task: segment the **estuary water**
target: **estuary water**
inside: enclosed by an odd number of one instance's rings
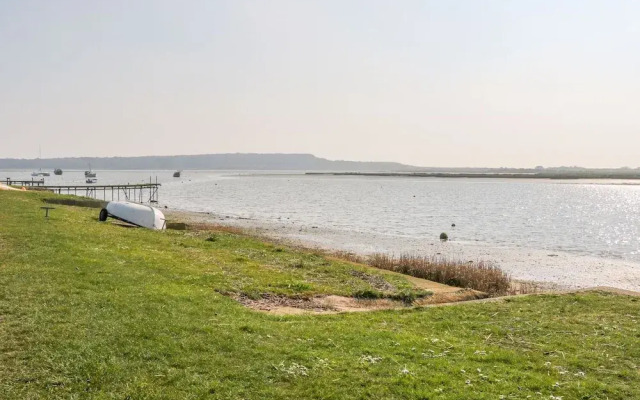
[[[212,213],[223,219],[247,219],[260,223],[280,224],[325,232],[329,230],[342,233],[346,239],[350,233],[390,239],[436,242],[441,232],[446,232],[454,243],[513,249],[532,249],[547,252],[561,252],[604,259],[613,259],[640,264],[640,187],[632,182],[491,179],[423,178],[310,175],[282,172],[184,171],[181,178],[172,178],[172,171],[97,171],[99,184],[148,182],[157,179],[162,185],[160,192],[160,206],[180,210]],[[64,175],[45,177],[46,184],[84,184],[83,171],[65,171]],[[0,178],[31,179],[29,171],[0,171]]]

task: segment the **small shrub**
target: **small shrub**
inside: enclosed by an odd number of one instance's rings
[[[408,304],[412,304],[415,300],[430,296],[433,294],[432,292],[420,289],[415,290],[413,289],[405,289],[390,295],[389,298],[393,300],[405,302],[403,303]]]
[[[215,242],[217,239],[215,235],[212,235],[208,236],[205,240],[205,241],[210,242]]]
[[[440,240],[445,241],[449,240],[448,239],[448,237],[447,233],[443,232],[440,235]]]
[[[401,290],[389,296],[392,300],[401,301],[406,304],[411,304],[415,301],[417,297],[415,292],[411,290]]]
[[[304,268],[305,265],[304,264],[303,260],[298,259],[294,259],[289,265],[290,267],[295,268]]]
[[[378,291],[370,289],[363,289],[365,290],[361,290],[354,293],[353,297],[360,299],[378,299],[384,297],[382,293]]]

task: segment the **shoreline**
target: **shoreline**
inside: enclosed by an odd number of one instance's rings
[[[284,219],[279,221],[263,221],[252,219],[226,216],[213,213],[163,209],[168,219],[188,223],[207,223],[237,228],[276,240],[300,246],[328,251],[344,251],[366,256],[374,253],[432,255],[463,261],[482,261],[494,263],[517,280],[534,282],[546,289],[555,290],[581,289],[598,286],[605,286],[634,291],[640,291],[640,263],[622,260],[572,254],[566,252],[521,248],[511,248],[453,241],[444,242],[408,237],[393,236],[367,232],[349,231],[317,226],[310,226]]]
[[[633,172],[601,172],[597,171],[575,172],[559,172],[530,172],[526,173],[514,172],[411,172],[305,172],[306,175],[356,176],[373,177],[404,177],[427,178],[459,178],[474,179],[478,178],[491,179],[537,179],[560,180],[640,180],[640,174]]]

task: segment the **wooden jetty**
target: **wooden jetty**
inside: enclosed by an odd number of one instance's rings
[[[88,197],[96,199],[109,200],[116,201],[123,200],[141,203],[157,203],[159,196],[158,188],[162,185],[158,183],[145,183],[141,184],[128,184],[106,185],[90,184],[92,185],[43,185],[38,187],[38,189],[51,191],[58,194],[64,194]]]
[[[32,180],[13,180],[10,178],[7,178],[1,182],[5,184],[8,186],[39,186],[44,185],[44,178],[42,178],[38,180],[30,179]]]

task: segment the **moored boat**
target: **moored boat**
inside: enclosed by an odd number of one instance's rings
[[[63,173],[62,169],[58,168],[57,167],[54,171],[54,174],[57,175],[62,175]]]
[[[145,205],[123,201],[111,201],[100,211],[99,220],[104,222],[109,217],[133,224],[138,226],[156,230],[162,230],[166,228],[166,224],[164,214],[159,210],[153,207]]]
[[[85,180],[87,184],[92,184],[97,182],[97,179],[95,178],[89,178]]]
[[[84,173],[85,177],[90,178],[94,178],[96,177],[96,173],[92,171],[91,166],[91,164],[89,164],[89,170],[86,170]]]
[[[35,177],[40,176],[50,176],[50,173],[48,172],[44,172],[40,169],[41,170],[32,172],[31,176]]]

